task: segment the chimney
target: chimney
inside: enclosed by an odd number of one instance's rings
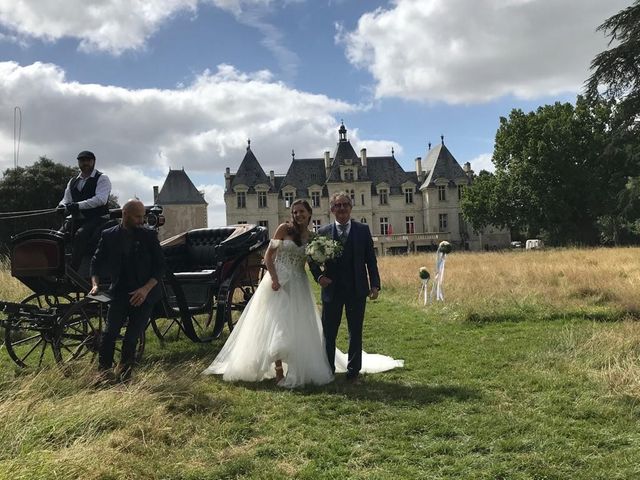
[[[275,177],[274,170],[270,170],[269,173],[270,182],[273,187],[275,187]]]
[[[366,148],[362,148],[360,151],[361,159],[362,166],[366,168],[367,166],[367,153]]]
[[[329,175],[331,167],[331,162],[330,153],[329,151],[325,151],[324,154],[324,160],[326,175],[327,179],[329,176]]]
[[[231,189],[230,169],[231,168],[227,167],[226,167],[225,174],[224,173],[225,181],[225,191],[230,193]]]
[[[474,173],[474,172],[471,168],[470,162],[466,162],[463,167],[463,170],[468,177],[471,178],[473,177]]]
[[[157,186],[153,186],[153,201],[155,205],[157,203],[157,199],[159,191],[159,187]]]
[[[419,179],[423,178],[422,177],[422,170],[421,157],[416,157],[415,161],[415,165],[416,173]]]

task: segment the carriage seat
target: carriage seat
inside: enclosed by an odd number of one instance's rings
[[[168,267],[174,274],[177,280],[182,283],[206,283],[214,281],[216,277],[216,270],[225,258],[221,255],[220,244],[235,231],[235,227],[222,227],[218,228],[207,228],[192,230],[185,233],[184,243],[164,249]]]

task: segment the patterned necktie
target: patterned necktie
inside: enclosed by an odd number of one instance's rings
[[[338,224],[339,234],[339,238],[340,242],[344,245],[346,243],[347,239],[347,225]]]

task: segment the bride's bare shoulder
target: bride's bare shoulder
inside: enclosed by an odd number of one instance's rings
[[[273,239],[286,240],[292,240],[292,225],[286,222],[279,225],[274,235]]]

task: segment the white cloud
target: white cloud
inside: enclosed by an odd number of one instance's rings
[[[375,80],[376,97],[395,97],[423,101],[441,101],[454,104],[485,102],[506,95],[529,98],[566,92],[577,92],[588,75],[589,64],[595,55],[606,47],[606,39],[595,28],[613,14],[629,5],[629,0],[567,0],[559,1],[537,0],[395,0],[392,9],[380,8],[361,17],[355,30],[349,33],[338,27],[336,41],[344,43],[348,59],[355,65],[368,70]]]
[[[147,41],[161,26],[175,16],[183,13],[196,14],[199,4],[210,4],[232,14],[240,21],[260,30],[265,37],[264,43],[283,64],[283,68],[293,68],[297,60],[294,54],[283,46],[279,31],[262,18],[274,4],[291,3],[286,0],[85,0],[66,0],[62,1],[34,0],[28,2],[12,0],[0,0],[0,24],[19,35],[0,34],[0,41],[14,41],[23,36],[49,41],[56,41],[66,37],[78,39],[80,51],[103,51],[118,55],[125,51],[144,49]]]
[[[489,172],[495,172],[495,167],[492,162],[492,153],[484,153],[477,156],[469,161],[472,169],[477,175],[481,170],[485,170]]]
[[[208,203],[207,214],[208,212],[208,225],[211,227],[226,225],[226,218],[224,198],[224,188],[223,186],[212,184],[214,185],[198,185],[197,187],[199,191],[204,191],[206,200]]]
[[[156,30],[159,26],[180,11],[189,11],[194,12],[197,6],[197,0],[66,0],[62,2],[55,2],[48,0],[38,0],[27,2],[11,0],[0,0],[0,23],[20,34],[48,41],[54,41],[66,37],[76,38],[80,40],[80,49],[85,51],[102,50],[117,54],[129,49],[142,49],[146,41]]]
[[[0,62],[0,112],[13,112],[14,105],[20,106],[23,114],[20,165],[29,165],[43,155],[65,164],[76,165],[75,157],[80,150],[90,149],[97,155],[97,167],[111,177],[115,194],[123,201],[135,195],[145,201],[151,201],[153,185],[161,185],[169,168],[185,168],[190,177],[207,191],[211,218],[220,221],[213,210],[222,205],[222,176],[226,167],[236,170],[245,154],[248,137],[253,151],[267,172],[271,169],[280,174],[286,172],[291,160],[290,153],[293,147],[298,158],[322,157],[324,150],[334,151],[337,141],[338,118],[358,108],[345,102],[325,96],[298,91],[272,79],[270,72],[243,73],[228,65],[221,65],[216,72],[205,72],[184,88],[172,90],[146,89],[134,90],[111,86],[67,81],[64,70],[55,65],[40,63],[22,66],[14,62]],[[0,171],[13,166],[13,114],[0,115]],[[368,147],[369,155],[388,154],[392,145],[400,154],[401,146],[382,140],[367,142],[355,130],[348,133],[353,145]]]

